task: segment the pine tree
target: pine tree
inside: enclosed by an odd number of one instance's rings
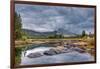
[[[86,34],[85,30],[83,30],[82,32],[82,36],[83,38]]]
[[[22,22],[20,14],[17,14],[17,12],[15,12],[14,20],[14,24],[15,34],[15,39],[20,39],[22,37],[21,34],[21,29],[22,25],[21,22]]]

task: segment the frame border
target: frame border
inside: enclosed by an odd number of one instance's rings
[[[10,59],[10,68],[13,68],[11,69],[16,68],[24,68],[33,67],[37,67],[52,66],[56,66],[60,65],[58,66],[63,65],[72,65],[81,64],[85,64],[96,63],[96,56],[97,58],[96,53],[97,49],[96,48],[96,6],[94,5],[87,5],[75,4],[71,4],[57,3],[47,2],[43,2],[29,1],[15,1],[11,0],[10,3],[10,21],[11,19],[10,27],[11,25],[10,30],[10,34],[11,32],[10,37],[10,46],[11,44],[10,49],[11,47],[10,54],[11,58]],[[50,64],[45,64],[31,65],[24,65],[16,66],[15,63],[15,49],[14,45],[15,47],[14,38],[14,18],[15,4],[26,4],[39,5],[43,5],[54,6],[58,6],[73,7],[81,7],[90,8],[94,8],[95,11],[94,16],[94,26],[95,40],[95,60],[93,61],[79,62],[64,63]]]

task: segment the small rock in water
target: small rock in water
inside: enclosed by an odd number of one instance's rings
[[[37,52],[38,53],[31,53],[28,55],[27,56],[27,57],[32,58],[36,58],[42,56],[42,54]]]

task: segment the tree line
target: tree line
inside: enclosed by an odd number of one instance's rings
[[[19,15],[16,11],[15,13],[14,18],[14,28],[15,32],[14,30],[15,38],[16,39],[21,39],[22,37],[22,32],[21,34],[22,30],[21,32],[22,24],[22,20],[20,14]]]

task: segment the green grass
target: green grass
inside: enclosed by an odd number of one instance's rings
[[[21,57],[20,56],[16,56],[15,59],[15,64],[18,65],[21,63]]]
[[[15,64],[19,65],[21,61],[21,54],[22,48],[17,47],[16,49],[15,47]]]

